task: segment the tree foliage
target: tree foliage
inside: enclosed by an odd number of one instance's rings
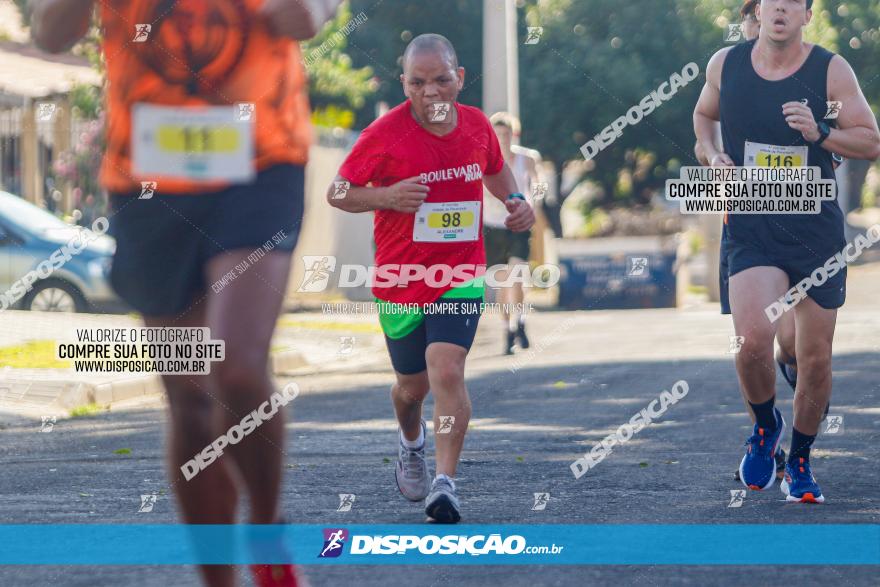
[[[704,69],[712,54],[723,47],[727,24],[739,21],[739,0],[519,0],[520,107],[524,145],[538,149],[559,168],[566,160],[584,160],[579,148],[690,62],[697,63],[702,74],[638,124],[626,128],[621,136],[594,158],[588,176],[605,188],[603,204],[642,202],[680,165],[694,164],[691,114],[704,80]],[[378,100],[394,105],[405,99],[399,81],[403,49],[414,36],[432,31],[450,38],[467,73],[461,102],[482,105],[483,0],[448,0],[428,3],[405,0],[351,0],[317,38],[303,44],[303,56],[307,59],[312,104],[319,110],[316,119],[325,123],[362,128],[372,121]],[[880,0],[814,0],[814,20],[807,29],[807,39],[837,51],[851,63],[872,106],[880,110]],[[528,25],[544,27],[538,44],[523,45]],[[351,18],[363,12],[368,19],[347,35],[338,34]],[[485,18],[500,18],[500,13],[493,10]],[[321,55],[312,61],[308,56],[320,49]]]
[[[348,26],[357,30],[358,24],[352,20],[352,12],[346,4],[342,4],[334,19],[327,23],[321,32],[312,39],[301,44],[301,52],[309,77],[309,94],[311,103],[315,111],[314,120],[317,124],[350,128],[354,122],[354,111],[364,107],[367,99],[376,91],[378,84],[373,75],[373,68],[369,66],[355,67],[349,53],[349,36],[346,31]]]
[[[456,49],[460,64],[466,71],[465,86],[459,98],[464,103],[480,106],[482,101],[482,0],[446,0],[435,2],[413,2],[409,0],[350,0],[351,11],[356,14],[363,10],[370,18],[352,34],[349,51],[355,66],[371,66],[376,73],[377,91],[364,109],[358,112],[357,125],[360,129],[373,120],[375,104],[381,100],[393,106],[405,99],[399,79],[402,69],[401,57],[406,46],[413,37],[426,33],[437,33],[446,36]]]

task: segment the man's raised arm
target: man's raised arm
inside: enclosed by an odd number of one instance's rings
[[[730,48],[726,48],[718,52],[710,59],[706,72],[706,81],[693,114],[693,122],[697,143],[695,150],[698,156],[702,154],[709,165],[733,165],[732,159],[723,152],[719,152],[715,144],[715,124],[720,118],[720,87],[721,73],[725,57]]]
[[[427,197],[431,188],[421,183],[418,176],[409,178],[387,187],[356,186],[341,176],[337,175],[333,183],[329,187],[327,193],[327,200],[330,205],[347,212],[357,213],[375,210],[392,210],[404,213],[415,213]]]

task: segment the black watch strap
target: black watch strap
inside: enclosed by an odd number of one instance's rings
[[[821,145],[828,137],[830,134],[831,130],[828,124],[822,121],[817,124],[820,136],[813,144],[817,146]]]

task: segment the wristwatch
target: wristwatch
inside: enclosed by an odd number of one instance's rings
[[[820,135],[818,139],[811,144],[818,146],[822,144],[826,140],[830,134],[831,130],[828,124],[824,121],[820,121],[817,125]]]

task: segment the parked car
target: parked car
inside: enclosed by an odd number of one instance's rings
[[[115,310],[126,308],[110,286],[109,274],[116,243],[111,237],[94,233],[82,227],[69,224],[46,211],[12,194],[0,190],[0,307],[40,311],[78,312]]]

